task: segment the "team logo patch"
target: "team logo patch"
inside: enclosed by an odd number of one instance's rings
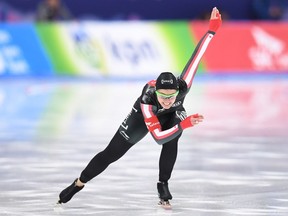
[[[173,107],[180,106],[182,102],[180,101],[179,101],[175,103],[171,106]]]
[[[173,79],[167,80],[162,79],[161,82],[161,84],[168,84],[166,83],[170,84],[173,84]]]

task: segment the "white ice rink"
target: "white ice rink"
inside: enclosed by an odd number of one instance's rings
[[[96,153],[105,148],[121,122],[125,118],[142,89],[144,82],[120,82],[56,81],[32,80],[0,81],[0,181],[1,185],[0,200],[0,216],[76,216],[80,215],[123,216],[173,215],[186,216],[236,216],[240,215],[259,216],[288,216],[288,79],[265,80],[259,81],[196,80],[185,102],[185,106],[189,114],[200,113],[204,115],[205,121],[195,127],[185,130],[179,144],[179,154],[170,183],[170,188],[173,198],[172,202],[173,210],[164,210],[157,206],[158,201],[156,187],[158,176],[158,159],[161,147],[155,143],[149,134],[123,157],[91,182],[67,204],[55,207],[59,192],[72,182]]]

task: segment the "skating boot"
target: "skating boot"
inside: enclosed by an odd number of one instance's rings
[[[172,196],[170,192],[168,187],[168,183],[166,182],[158,182],[157,185],[158,195],[160,200],[158,204],[159,205],[160,205],[165,208],[171,208],[171,205],[169,201],[170,200],[172,199]]]
[[[59,195],[59,199],[58,204],[66,203],[67,202],[78,192],[84,188],[84,185],[80,187],[76,185],[77,179],[76,179],[72,184],[62,191]]]

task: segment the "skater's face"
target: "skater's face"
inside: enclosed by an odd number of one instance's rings
[[[158,102],[159,102],[164,109],[169,109],[174,103],[179,92],[178,90],[172,89],[158,89],[156,92]]]

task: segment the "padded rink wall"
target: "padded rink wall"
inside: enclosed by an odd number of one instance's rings
[[[197,43],[208,28],[207,22],[189,22],[185,21],[157,22],[143,22],[139,21],[123,22],[94,22],[38,23],[0,24],[0,76],[48,76],[61,75],[91,77],[96,78],[138,79],[157,76],[160,71],[172,71],[176,73],[180,73],[191,54]],[[262,22],[225,22],[217,33],[199,66],[199,73],[217,74],[246,73],[288,73],[288,23]]]

